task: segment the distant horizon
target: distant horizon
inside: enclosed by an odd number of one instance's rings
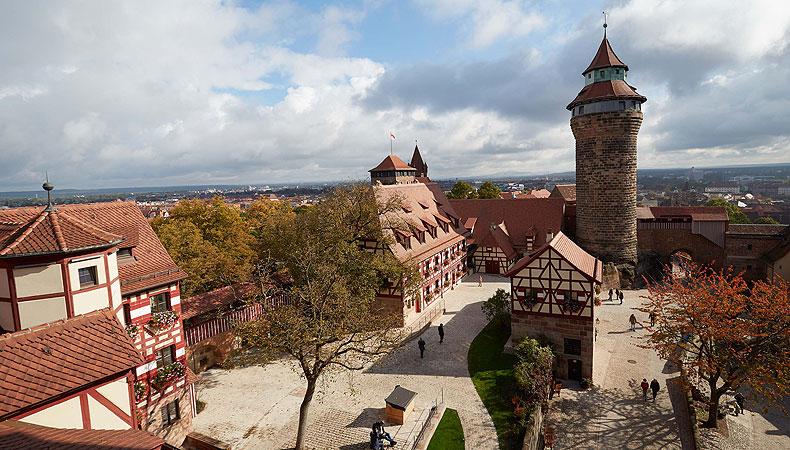
[[[288,183],[257,183],[181,185],[108,187],[98,188],[58,188],[54,180],[49,180],[56,186],[52,193],[52,197],[71,197],[75,194],[88,193],[102,194],[127,193],[180,192],[191,190],[222,189],[242,188],[248,186],[259,188],[267,186],[273,189],[288,187],[301,187],[347,183],[357,181],[368,181],[363,179],[355,180],[349,179],[345,180],[321,181],[303,181]],[[722,165],[718,166],[703,166],[660,168],[637,168],[637,172],[652,171],[679,171],[692,169],[710,170],[790,166],[790,161],[778,163]],[[546,173],[509,174],[505,173],[488,176],[471,176],[447,178],[436,178],[431,181],[457,181],[490,180],[506,178],[533,177],[531,178],[559,176],[569,174],[575,174],[575,170]],[[30,198],[38,194],[45,197],[43,189],[37,190],[0,191],[0,198]],[[429,165],[429,178],[430,176],[430,163]]]

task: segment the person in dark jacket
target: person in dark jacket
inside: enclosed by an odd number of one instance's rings
[[[425,341],[420,337],[418,342],[418,346],[420,351],[421,358],[424,358],[425,345]]]
[[[624,295],[623,291],[620,291],[619,294],[619,299],[621,306],[623,303],[624,299]]]
[[[613,299],[613,289],[610,288],[608,297],[608,301],[611,302]]]
[[[735,396],[734,396],[738,409],[735,410],[737,414],[739,408],[739,414],[743,414],[744,410],[745,398],[741,392],[737,392]]]
[[[650,388],[652,392],[653,398],[654,403],[658,392],[660,389],[660,385],[658,381],[654,378],[651,382],[650,384]]]
[[[443,341],[444,337],[444,330],[443,325],[441,322],[440,325],[438,327],[438,331],[440,339],[440,345]]]
[[[383,450],[383,443],[379,436],[374,424],[372,431],[370,433],[370,442],[369,449],[378,450]]]
[[[646,402],[647,400],[647,393],[649,386],[649,385],[646,379],[643,379],[640,385],[641,389],[642,387],[643,395],[643,401]]]
[[[374,428],[377,432],[380,440],[387,440],[390,444],[391,447],[395,447],[398,442],[391,438],[390,434],[385,431],[383,422],[377,422],[374,424]]]

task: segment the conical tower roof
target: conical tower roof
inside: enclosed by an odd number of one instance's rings
[[[583,74],[585,74],[591,70],[607,67],[623,67],[626,71],[629,70],[627,65],[622,62],[616,55],[606,37],[604,37],[595,56],[589,66],[584,70]]]

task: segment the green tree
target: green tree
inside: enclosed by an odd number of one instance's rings
[[[452,199],[470,199],[477,198],[477,193],[473,187],[467,183],[463,181],[457,181],[450,192],[447,194],[447,198]]]
[[[484,302],[481,306],[484,313],[488,321],[496,323],[499,327],[507,327],[510,323],[510,319],[511,297],[505,290],[500,288],[495,291],[494,295]]]
[[[273,268],[287,268],[293,279],[289,303],[273,307],[263,302],[264,311],[260,317],[237,327],[237,334],[249,345],[262,351],[243,353],[248,362],[263,364],[284,354],[296,360],[299,374],[306,380],[306,390],[300,408],[296,448],[304,450],[309,410],[319,378],[332,370],[362,370],[366,364],[395,348],[404,337],[399,327],[402,317],[387,313],[377,302],[376,297],[382,286],[389,280],[404,280],[401,288],[409,295],[418,295],[420,279],[414,263],[398,260],[385,246],[391,242],[391,233],[382,225],[384,216],[402,212],[399,199],[379,200],[369,185],[358,184],[334,189],[318,204],[302,213],[284,216],[271,227],[264,229],[259,239],[267,255],[265,261]],[[362,245],[372,242],[378,243],[379,251],[367,251]]]
[[[751,223],[748,217],[735,205],[726,201],[726,200],[719,198],[711,199],[703,205],[706,206],[717,206],[724,207],[727,211],[729,218],[729,222],[735,224],[747,224]]]
[[[777,225],[780,223],[770,217],[760,217],[754,221],[755,224],[766,224]]]
[[[484,199],[496,199],[501,198],[501,190],[495,186],[492,182],[488,181],[482,184],[478,191],[477,191],[479,198]]]
[[[184,298],[205,292],[237,282],[250,280],[255,254],[251,246],[253,242],[250,227],[239,211],[224,202],[221,197],[215,197],[209,202],[198,200],[182,200],[170,213],[170,217],[154,219],[151,224],[157,235],[173,259],[190,276],[182,284]]]
[[[554,355],[550,347],[543,346],[536,340],[525,336],[513,349],[518,361],[514,368],[515,379],[520,392],[519,403],[516,414],[522,422],[526,422],[535,406],[547,398],[552,379],[552,366]]]

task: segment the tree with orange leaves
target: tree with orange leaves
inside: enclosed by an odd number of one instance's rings
[[[703,426],[716,427],[719,402],[722,395],[729,390],[748,389],[753,400],[766,405],[777,404],[790,389],[790,285],[779,279],[775,285],[758,280],[750,289],[741,276],[730,269],[718,271],[688,262],[678,274],[668,270],[663,282],[650,284],[646,302],[640,310],[655,316],[655,324],[649,328],[644,347],[655,349],[661,358],[684,367],[690,378],[705,381],[710,392],[709,415]]]

